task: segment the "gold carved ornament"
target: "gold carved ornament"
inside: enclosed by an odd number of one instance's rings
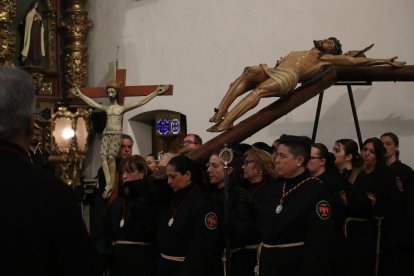
[[[7,65],[14,66],[13,62],[11,61],[15,54],[16,48],[16,33],[12,30],[12,26],[16,17],[16,7],[15,0],[0,0],[0,65]]]
[[[86,157],[88,146],[88,139],[90,131],[90,126],[89,121],[91,110],[80,109],[79,107],[75,114],[65,107],[61,107],[52,115],[51,132],[51,153],[49,160],[55,163],[57,175],[68,185],[73,187],[80,184],[80,178],[83,167],[83,163]]]
[[[83,87],[86,85],[87,77],[87,67],[88,57],[86,43],[88,31],[92,28],[93,24],[87,17],[88,13],[85,8],[87,0],[69,0],[68,3],[67,8],[64,13],[64,18],[61,20],[60,25],[64,32],[65,49],[64,50],[64,57],[66,73],[65,79],[68,87]]]

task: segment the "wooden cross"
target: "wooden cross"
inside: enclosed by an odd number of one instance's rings
[[[158,86],[156,85],[130,86],[126,86],[126,69],[116,69],[116,83],[118,83],[120,87],[119,104],[123,106],[125,97],[136,96],[145,96],[156,90]],[[93,98],[102,97],[107,97],[106,87],[85,87],[80,89],[83,93],[89,97]],[[168,90],[162,95],[173,95],[173,85],[169,85]]]

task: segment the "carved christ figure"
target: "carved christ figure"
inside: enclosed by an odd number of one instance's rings
[[[108,198],[112,192],[114,186],[116,171],[116,158],[121,145],[121,141],[123,122],[123,114],[128,111],[143,105],[147,103],[155,97],[164,93],[168,90],[169,85],[159,85],[156,90],[136,102],[126,105],[119,105],[118,100],[120,89],[117,83],[111,81],[106,85],[106,90],[110,101],[109,105],[100,104],[82,93],[77,87],[70,90],[72,94],[79,97],[89,105],[93,107],[106,112],[107,120],[103,135],[101,147],[100,156],[102,163],[102,168],[105,176],[106,184],[105,190],[103,194],[103,198]]]
[[[365,66],[386,64],[391,66],[398,67],[403,66],[405,62],[396,61],[397,57],[393,57],[388,59],[372,58],[365,57],[364,53],[374,45],[372,45],[361,51],[352,51],[342,55],[342,46],[339,40],[334,37],[322,40],[315,40],[313,49],[308,50],[291,52],[287,55],[279,60],[274,68],[270,68],[265,64],[246,67],[243,73],[231,84],[229,89],[214,114],[209,121],[217,123],[207,130],[213,132],[218,132],[226,130],[233,127],[233,122],[258,104],[261,98],[272,97],[281,97],[294,90],[297,84],[305,82],[311,79],[321,72],[322,68],[329,65],[351,66],[360,65]],[[229,111],[228,110],[237,97],[251,90],[252,91]]]

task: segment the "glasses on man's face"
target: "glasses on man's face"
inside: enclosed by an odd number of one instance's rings
[[[250,163],[254,163],[254,161],[252,160],[247,160],[247,159],[243,161],[243,165],[246,166],[250,164]]]
[[[196,144],[198,143],[189,140],[185,140],[182,142],[182,146],[186,146],[192,144]]]

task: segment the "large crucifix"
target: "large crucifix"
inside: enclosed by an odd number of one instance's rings
[[[290,112],[297,107],[301,105],[339,81],[348,82],[378,82],[382,81],[386,82],[390,81],[397,82],[410,82],[414,81],[414,65],[405,65],[404,67],[396,68],[385,66],[332,66],[307,83],[297,88],[290,94],[270,104],[266,107],[242,121],[235,127],[222,133],[205,143],[200,147],[186,154],[193,159],[208,160],[212,153],[220,151],[224,145],[232,146],[241,142]]]
[[[115,81],[120,87],[121,93],[119,96],[119,104],[124,104],[125,97],[140,96],[146,96],[152,92],[157,89],[157,85],[128,86],[126,86],[126,69],[117,69],[116,72]],[[91,98],[108,97],[106,87],[85,87],[80,89],[84,94]],[[168,89],[163,95],[173,95],[173,85],[169,85]]]
[[[152,85],[144,86],[125,86],[126,70],[122,69],[116,71],[116,80],[110,80],[105,87],[84,88],[80,89],[75,87],[70,90],[72,94],[79,97],[90,106],[105,112],[107,116],[106,125],[103,134],[100,155],[102,163],[102,168],[105,176],[106,184],[105,190],[103,194],[103,198],[108,198],[114,190],[116,174],[116,159],[121,143],[123,120],[123,114],[128,111],[143,105],[147,103],[155,97],[161,95],[172,94],[172,85],[160,85],[156,86]],[[124,105],[123,103],[126,96],[145,96],[138,101]],[[92,98],[108,96],[110,102],[109,105],[100,104]]]

